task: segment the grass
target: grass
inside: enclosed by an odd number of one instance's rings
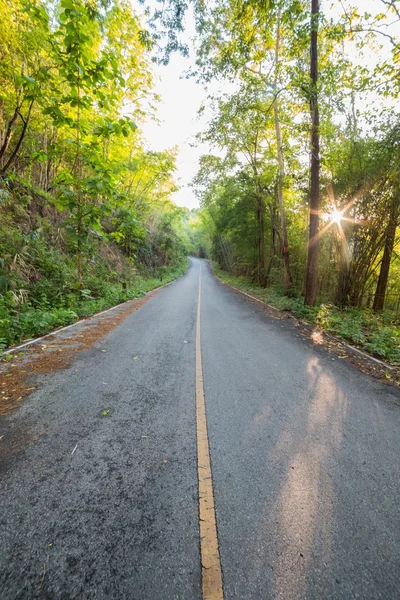
[[[150,277],[137,276],[129,286],[124,290],[121,284],[110,284],[106,286],[105,291],[101,297],[92,297],[90,290],[82,290],[80,295],[72,294],[64,299],[65,306],[52,306],[47,302],[43,302],[41,306],[33,306],[28,303],[22,304],[18,310],[13,309],[9,302],[4,301],[4,295],[0,297],[0,350],[9,346],[34,337],[44,335],[59,327],[71,324],[83,317],[87,317],[134,298],[142,297],[148,292],[177,278],[185,272],[190,261],[186,258],[171,267],[163,267],[159,269]]]
[[[283,311],[287,311],[297,318],[317,326],[349,343],[354,345],[372,355],[395,365],[400,363],[400,322],[396,316],[388,312],[375,313],[367,309],[351,308],[340,309],[330,304],[324,304],[314,307],[305,306],[302,298],[291,298],[281,295],[273,288],[264,289],[246,278],[229,274],[214,264],[213,268],[216,275],[225,282]]]

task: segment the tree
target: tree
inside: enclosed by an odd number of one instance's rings
[[[305,304],[312,306],[316,303],[317,296],[318,257],[319,245],[319,239],[318,235],[319,225],[319,204],[320,182],[320,146],[318,88],[318,36],[319,12],[319,0],[311,0],[311,25],[310,48],[310,77],[311,81],[310,98],[311,124],[310,170],[310,212],[309,239],[307,265],[305,288]]]
[[[246,177],[252,188],[251,192],[248,196],[248,201],[254,208],[257,225],[256,241],[257,249],[257,262],[256,269],[258,282],[262,285],[266,285],[267,277],[265,238],[266,226],[266,200],[271,198],[271,166],[273,158],[267,139],[267,135],[273,127],[272,114],[267,108],[269,103],[258,83],[250,83],[242,85],[238,93],[215,103],[216,109],[216,116],[211,122],[208,131],[200,138],[215,145],[225,153],[225,163],[224,167],[232,173],[236,171],[242,178]]]
[[[280,214],[282,237],[282,245],[284,268],[284,289],[287,294],[292,282],[290,270],[289,245],[287,231],[286,218],[283,194],[285,176],[284,155],[283,157],[281,126],[279,116],[279,109],[278,98],[279,92],[278,88],[279,66],[280,36],[281,38],[281,8],[278,6],[276,30],[275,51],[275,72],[273,86],[273,104],[276,139],[278,169],[277,184],[277,196]]]
[[[176,154],[174,150],[161,151],[152,153],[145,151],[139,128],[147,114],[154,114],[149,44],[140,21],[130,5],[123,0],[110,1],[62,0],[50,4],[18,0],[8,3],[0,0],[0,75],[3,83],[0,93],[0,173],[2,177],[0,193],[5,189],[13,191],[27,185],[46,193],[39,198],[42,214],[56,210],[57,231],[66,248],[74,253],[76,266],[76,289],[81,288],[90,269],[87,259],[92,259],[97,241],[111,242],[134,257],[138,246],[146,244],[146,220],[153,219],[164,232],[164,239],[171,234],[171,247],[160,259],[170,262],[178,245],[182,248],[173,216],[177,213],[169,200],[175,186],[173,179]],[[175,224],[167,229],[161,223],[161,214],[165,223],[170,217]]]
[[[4,177],[16,160],[20,151],[29,127],[34,107],[43,95],[50,69],[49,20],[47,12],[41,5],[27,6],[25,10],[23,0],[13,0],[9,3],[0,3],[0,36],[3,41],[0,50],[0,78],[2,82],[2,89],[0,93],[0,105],[4,126],[0,140],[0,176]],[[16,12],[18,16],[18,24],[14,19]]]
[[[384,249],[379,274],[374,300],[373,307],[374,312],[383,310],[384,306],[386,292],[389,275],[390,264],[395,242],[396,230],[398,225],[400,204],[398,192],[394,196],[390,208],[389,218],[384,235]]]

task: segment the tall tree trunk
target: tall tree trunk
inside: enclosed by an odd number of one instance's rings
[[[319,121],[318,93],[317,89],[318,77],[318,32],[319,10],[319,0],[311,0],[311,33],[310,56],[311,92],[310,98],[311,126],[310,194],[310,215],[309,238],[307,268],[305,290],[305,304],[312,306],[315,304],[317,296],[317,284],[319,241],[318,235],[319,223],[319,198],[320,176],[320,154]]]
[[[391,258],[393,252],[399,213],[399,203],[397,198],[393,200],[390,211],[389,220],[385,233],[384,249],[377,286],[374,299],[373,308],[374,311],[378,311],[383,310],[390,268]]]
[[[289,246],[288,241],[285,210],[283,196],[283,191],[285,176],[285,169],[282,148],[282,139],[279,115],[279,110],[277,97],[278,93],[277,86],[278,82],[279,64],[280,33],[281,13],[281,9],[278,9],[275,51],[275,60],[274,91],[274,99],[273,106],[275,126],[277,149],[278,174],[277,185],[277,196],[279,208],[282,234],[282,247],[284,267],[284,289],[287,294],[289,290],[292,282],[290,268]]]

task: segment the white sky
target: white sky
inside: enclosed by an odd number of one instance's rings
[[[180,206],[186,206],[190,208],[198,206],[198,202],[194,195],[193,190],[188,187],[198,169],[198,161],[200,156],[207,152],[207,148],[191,147],[191,143],[195,142],[194,136],[203,128],[197,118],[197,113],[207,94],[203,88],[195,83],[194,79],[189,79],[182,78],[182,73],[189,67],[189,60],[176,55],[171,60],[168,66],[160,66],[155,69],[160,80],[156,84],[156,91],[162,99],[157,112],[160,123],[153,121],[148,122],[144,125],[143,134],[147,145],[153,150],[160,150],[177,146],[178,152],[176,180],[181,189],[174,194],[174,201]]]
[[[154,65],[155,79],[155,91],[161,98],[157,113],[159,123],[152,121],[145,123],[143,130],[143,135],[147,145],[151,150],[161,150],[178,146],[178,151],[176,180],[181,189],[174,194],[173,199],[176,204],[190,208],[199,207],[198,201],[189,185],[198,170],[200,156],[210,151],[207,146],[198,144],[195,140],[195,135],[204,128],[204,118],[200,121],[197,116],[198,110],[208,94],[204,87],[196,83],[194,78],[186,78],[185,73],[195,60],[194,51],[190,51],[191,57],[185,58],[178,54],[172,55],[168,66]],[[186,20],[185,42],[191,47],[190,41],[195,32],[192,14],[189,10]],[[196,143],[196,147],[190,145]]]
[[[159,151],[177,146],[178,152],[176,180],[180,188],[174,195],[173,199],[176,204],[190,208],[198,207],[199,203],[190,184],[198,169],[200,156],[211,151],[206,145],[200,145],[195,142],[195,135],[204,129],[206,117],[199,120],[197,113],[201,105],[206,99],[209,93],[202,85],[196,83],[194,78],[186,78],[185,73],[194,62],[194,50],[189,58],[185,58],[177,54],[173,55],[168,66],[155,65],[155,90],[161,98],[158,110],[159,123],[152,121],[145,123],[143,130],[144,138],[149,149]],[[378,11],[383,13],[384,5],[378,0],[344,0],[343,5],[359,6],[361,14],[368,11],[374,14]],[[189,12],[186,18],[186,30],[184,39],[190,46],[190,41],[194,34],[193,16]],[[325,1],[323,8],[326,12],[343,13],[340,0]],[[218,92],[218,84],[214,83],[211,88],[213,93]]]

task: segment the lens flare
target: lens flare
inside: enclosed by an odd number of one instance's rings
[[[340,223],[343,218],[343,216],[342,211],[339,211],[336,209],[329,214],[329,218],[332,223],[340,224]]]

